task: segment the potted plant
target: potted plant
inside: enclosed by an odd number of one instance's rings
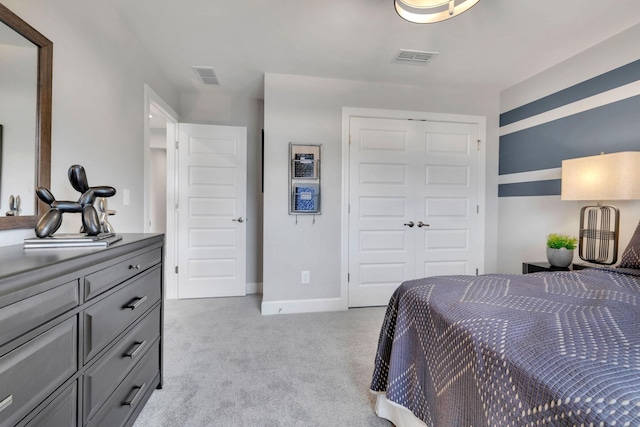
[[[548,261],[552,266],[565,268],[569,266],[573,259],[573,252],[577,243],[577,238],[569,235],[556,233],[552,233],[547,236],[547,248],[546,252]]]

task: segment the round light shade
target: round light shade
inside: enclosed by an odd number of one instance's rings
[[[474,6],[480,0],[394,0],[397,13],[405,20],[415,23],[433,23],[446,20],[462,13]]]

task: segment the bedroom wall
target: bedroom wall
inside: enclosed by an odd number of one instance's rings
[[[58,200],[77,200],[79,194],[69,185],[66,172],[71,164],[82,164],[86,169],[90,185],[112,185],[119,193],[109,201],[109,207],[118,213],[109,220],[118,232],[142,232],[143,226],[144,84],[148,84],[175,110],[178,105],[178,92],[142,48],[107,2],[80,2],[72,0],[58,0],[54,2],[43,0],[2,0],[3,4],[52,41],[54,45],[53,70],[53,90],[51,191]],[[33,230],[0,231],[0,245],[19,244],[26,236],[33,236]],[[76,232],[80,225],[80,216],[66,214],[61,231]],[[122,191],[125,187],[130,190],[131,205],[123,206]]]
[[[546,236],[553,231],[578,236],[580,208],[588,202],[560,201],[561,160],[594,155],[601,152],[640,151],[640,57],[636,44],[640,37],[640,24],[628,30],[517,85],[503,91],[500,95],[499,223],[498,236],[498,268],[499,272],[520,273],[523,261],[545,261]],[[640,201],[610,202],[620,209],[621,222],[620,253],[624,250],[640,218]],[[576,252],[574,262],[581,261]]]
[[[494,272],[496,267],[497,208],[497,147],[498,91],[423,89],[407,86],[379,84],[278,74],[265,74],[264,124],[265,128],[265,157],[263,311],[266,305],[272,308],[283,301],[284,310],[305,310],[310,307],[323,307],[323,302],[340,299],[340,247],[342,140],[342,107],[350,107],[403,110],[487,116],[487,186],[485,271]],[[288,215],[288,142],[322,144],[322,215],[317,216],[314,225],[311,216],[299,216],[297,225],[295,216]],[[311,271],[311,284],[300,285],[301,270]]]

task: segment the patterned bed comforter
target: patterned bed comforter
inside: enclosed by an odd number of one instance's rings
[[[378,392],[386,392],[387,399],[408,409],[429,426],[640,426],[640,270],[587,269],[575,272],[558,272],[521,275],[447,276],[428,278],[402,283],[390,300],[380,335],[371,389]]]

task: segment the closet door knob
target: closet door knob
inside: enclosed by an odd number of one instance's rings
[[[429,224],[426,224],[421,221],[418,222],[418,227],[429,227]]]
[[[415,225],[413,221],[411,221],[409,222],[404,224],[404,226],[413,227],[415,226],[413,225]]]
[[[237,219],[232,219],[232,221],[236,221],[240,223],[242,223],[246,220],[242,217],[238,217]]]

